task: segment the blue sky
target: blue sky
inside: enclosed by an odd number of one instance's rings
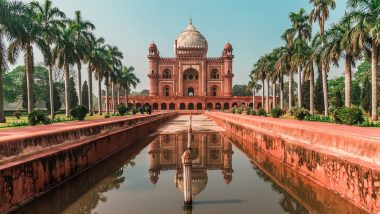
[[[303,6],[308,12],[312,9],[309,0],[196,0],[89,0],[52,0],[55,5],[65,12],[67,16],[72,17],[75,10],[81,10],[84,18],[93,22],[96,26],[95,35],[104,37],[107,43],[118,46],[125,55],[124,61],[128,66],[133,65],[142,82],[136,90],[148,89],[149,85],[147,77],[148,63],[146,56],[149,44],[154,40],[163,56],[169,57],[173,56],[173,42],[187,24],[191,15],[193,23],[197,28],[207,39],[209,46],[208,56],[213,57],[220,56],[225,43],[229,40],[233,46],[235,58],[234,63],[234,84],[242,84],[247,82],[249,72],[257,59],[262,55],[283,44],[280,37],[284,30],[291,26],[288,17],[290,12],[299,10]],[[343,16],[346,4],[346,0],[336,0],[337,4],[336,10],[331,12],[329,23],[337,21]],[[343,67],[332,69],[330,76],[336,76],[343,74]],[[36,51],[36,63],[42,61],[41,54]],[[317,31],[318,27],[315,23],[313,31]],[[20,63],[23,63],[20,56]]]

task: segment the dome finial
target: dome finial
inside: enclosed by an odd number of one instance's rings
[[[192,18],[190,14],[189,24],[192,25]]]

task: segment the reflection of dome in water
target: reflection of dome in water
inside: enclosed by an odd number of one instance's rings
[[[208,178],[206,170],[202,169],[192,169],[192,197],[193,199],[202,192],[205,187],[206,187],[208,180]],[[182,170],[178,170],[176,174],[176,181],[175,181],[177,186],[176,186],[179,191],[183,192],[184,190],[184,186],[183,175]]]

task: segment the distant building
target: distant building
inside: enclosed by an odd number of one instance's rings
[[[151,105],[154,110],[195,110],[218,109],[228,109],[235,106],[252,106],[252,97],[248,96],[244,97],[234,97],[232,93],[233,81],[234,74],[233,69],[233,60],[234,58],[232,45],[227,41],[220,57],[207,57],[208,43],[204,36],[195,28],[191,20],[186,28],[177,38],[174,42],[174,49],[175,57],[161,57],[158,49],[155,43],[150,44],[148,51],[149,69],[148,76],[150,83],[149,97],[129,97],[128,106],[137,105],[135,106]],[[256,97],[256,106],[262,106],[260,97]],[[110,104],[112,109],[112,102]]]

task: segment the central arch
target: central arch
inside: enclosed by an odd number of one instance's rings
[[[194,110],[194,104],[193,103],[189,103],[188,106],[188,110]]]
[[[198,78],[198,71],[193,68],[187,68],[183,73],[183,95],[192,97],[193,96],[198,96],[198,87],[197,87],[199,83]]]

